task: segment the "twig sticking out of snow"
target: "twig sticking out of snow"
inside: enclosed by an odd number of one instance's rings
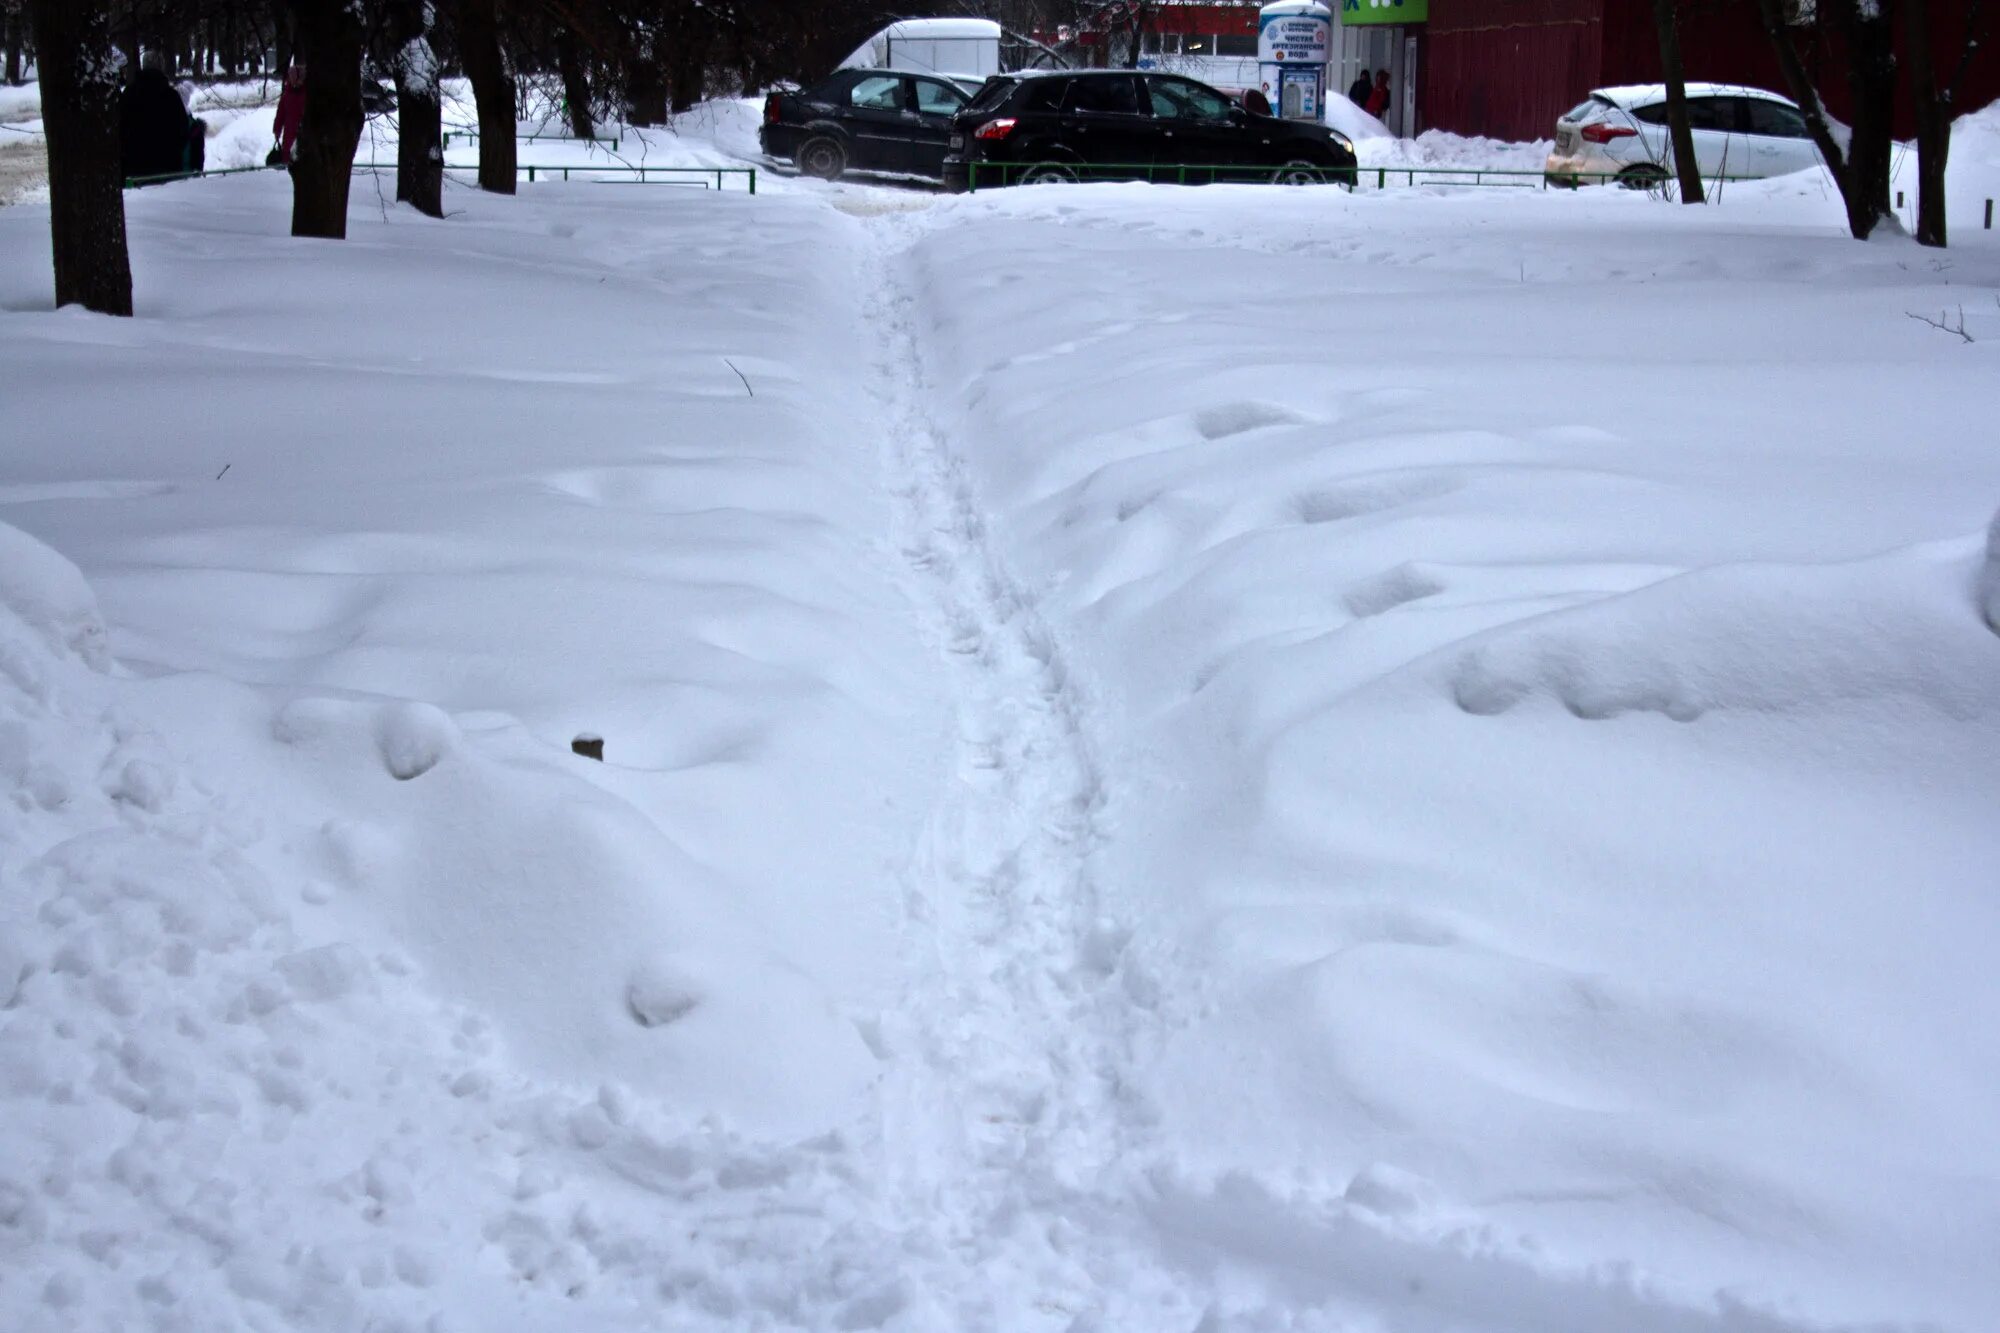
[[[723,360],[742,382],[749,396],[754,398],[754,390],[748,380],[729,358],[724,356]]]
[[[1976,341],[1966,328],[1962,304],[1957,310],[1956,323],[1947,322],[1946,313],[1941,311],[1940,316],[1935,319],[1915,312],[1906,312],[1908,317],[1943,331],[1955,334],[1968,344]]]

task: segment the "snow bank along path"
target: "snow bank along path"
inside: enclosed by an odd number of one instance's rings
[[[2000,273],[1976,247],[1949,274],[1841,241],[1794,195],[1698,217],[1633,199],[1087,189],[936,202],[853,187],[732,198],[578,185],[465,205],[442,227],[359,200],[346,246],[286,241],[281,182],[252,179],[148,191],[132,207],[146,290],[134,322],[45,313],[45,215],[0,216],[0,376],[23,439],[0,475],[0,1111],[0,1322],[11,1327],[1198,1329],[1356,1328],[1755,1333],[1881,1324],[1977,1330],[1993,1307],[1995,1051],[1996,643],[1979,606],[1984,532],[2000,477],[1984,426],[1992,358],[1902,317]],[[1596,392],[1609,331],[1641,326],[1661,380],[1694,384],[1680,419]],[[604,765],[566,753],[583,729],[609,738]]]

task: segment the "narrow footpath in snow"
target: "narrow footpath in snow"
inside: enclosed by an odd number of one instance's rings
[[[863,325],[876,336],[874,391],[881,413],[885,481],[899,505],[895,540],[930,641],[948,662],[955,700],[955,752],[904,884],[908,957],[906,1005],[884,1041],[892,1060],[884,1089],[887,1165],[908,1214],[929,1219],[952,1262],[940,1275],[956,1328],[1028,1328],[1142,1300],[1158,1279],[1117,1248],[1129,1243],[1115,1182],[1135,1158],[1135,1126],[1144,1121],[1123,1077],[1154,994],[1151,984],[1122,967],[1123,927],[1104,913],[1092,862],[1109,793],[1086,726],[1090,704],[1067,667],[1059,643],[991,546],[956,454],[931,413],[908,250],[926,223],[911,212],[890,212],[870,219],[871,260]]]

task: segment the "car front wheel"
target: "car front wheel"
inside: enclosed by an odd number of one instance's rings
[[[835,139],[823,135],[810,138],[798,148],[795,160],[800,170],[805,174],[828,181],[837,179],[846,169],[847,155],[845,148]]]

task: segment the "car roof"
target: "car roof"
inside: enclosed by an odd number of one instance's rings
[[[998,77],[1025,79],[1034,79],[1083,75],[1133,75],[1152,72],[1127,69],[1092,68],[1036,69],[1016,71]]]
[[[1626,109],[1654,104],[1665,100],[1668,93],[1664,84],[1626,85],[1595,89],[1590,95]],[[1749,86],[1722,83],[1688,82],[1685,87],[1687,97],[1741,96],[1797,107],[1790,99],[1770,91]]]

